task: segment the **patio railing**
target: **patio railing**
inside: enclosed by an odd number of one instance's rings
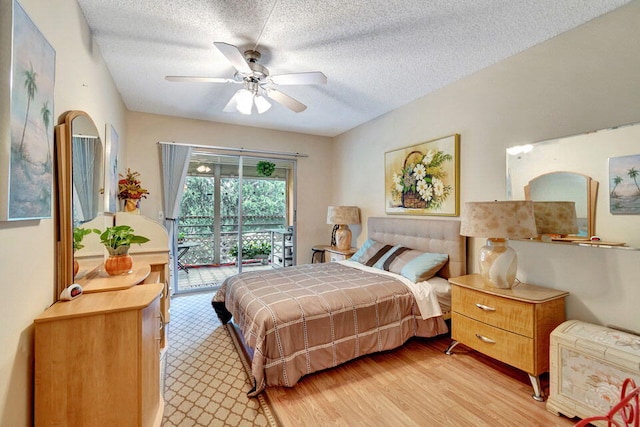
[[[237,233],[239,225],[237,216],[224,216],[220,218],[220,234],[219,241],[214,241],[215,218],[211,216],[187,216],[179,218],[178,232],[184,242],[200,244],[191,248],[181,259],[182,263],[188,265],[216,265],[216,251],[218,256],[219,264],[234,264],[237,258],[231,254],[233,248],[237,248],[238,238]],[[243,216],[243,223],[242,244],[244,249],[254,244],[270,243],[271,236],[267,229],[284,227],[286,219],[282,216]]]

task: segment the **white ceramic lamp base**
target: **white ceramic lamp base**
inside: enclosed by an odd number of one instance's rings
[[[508,289],[512,287],[516,279],[517,267],[517,255],[515,251],[508,246],[507,239],[489,238],[485,246],[480,249],[480,271],[485,284],[498,288]]]

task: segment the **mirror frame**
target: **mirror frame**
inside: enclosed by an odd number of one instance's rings
[[[554,171],[539,175],[531,179],[524,187],[525,200],[532,200],[530,187],[532,182],[541,177],[559,173],[563,173],[577,175],[584,177],[586,181],[586,188],[585,186],[586,194],[587,220],[588,236],[583,240],[588,240],[590,237],[595,235],[595,225],[597,193],[598,191],[599,183],[587,175],[581,173],[564,171]],[[577,237],[576,235],[576,240],[580,240]]]
[[[86,112],[78,110],[71,110],[62,114],[55,129],[55,170],[56,178],[55,182],[57,194],[55,212],[56,265],[55,276],[54,302],[59,300],[60,293],[68,286],[74,283],[73,264],[74,259],[73,244],[73,188],[72,141],[72,121],[79,117],[83,117],[93,124],[96,130],[94,121]]]

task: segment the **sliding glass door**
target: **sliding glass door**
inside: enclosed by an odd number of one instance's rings
[[[295,264],[295,226],[295,160],[272,159],[207,153],[193,153],[188,171],[179,222],[179,272],[177,293],[216,287],[229,275],[244,271],[272,268],[273,264],[272,242],[274,234],[283,231],[288,232],[288,248],[286,254],[289,258],[289,265]],[[272,172],[266,177],[265,172]]]

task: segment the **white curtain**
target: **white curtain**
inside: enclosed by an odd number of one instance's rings
[[[163,206],[165,217],[165,227],[167,228],[169,235],[171,262],[171,285],[174,290],[177,288],[177,243],[177,223],[180,205],[180,201],[182,196],[189,163],[192,151],[192,147],[189,146],[161,143],[161,153],[163,188]]]
[[[72,136],[73,168],[73,184],[81,213],[76,211],[79,214],[81,222],[95,218],[98,211],[98,198],[99,190],[98,186],[99,180],[95,180],[96,166],[101,159],[95,159],[99,152],[96,148],[100,143],[96,137]]]

